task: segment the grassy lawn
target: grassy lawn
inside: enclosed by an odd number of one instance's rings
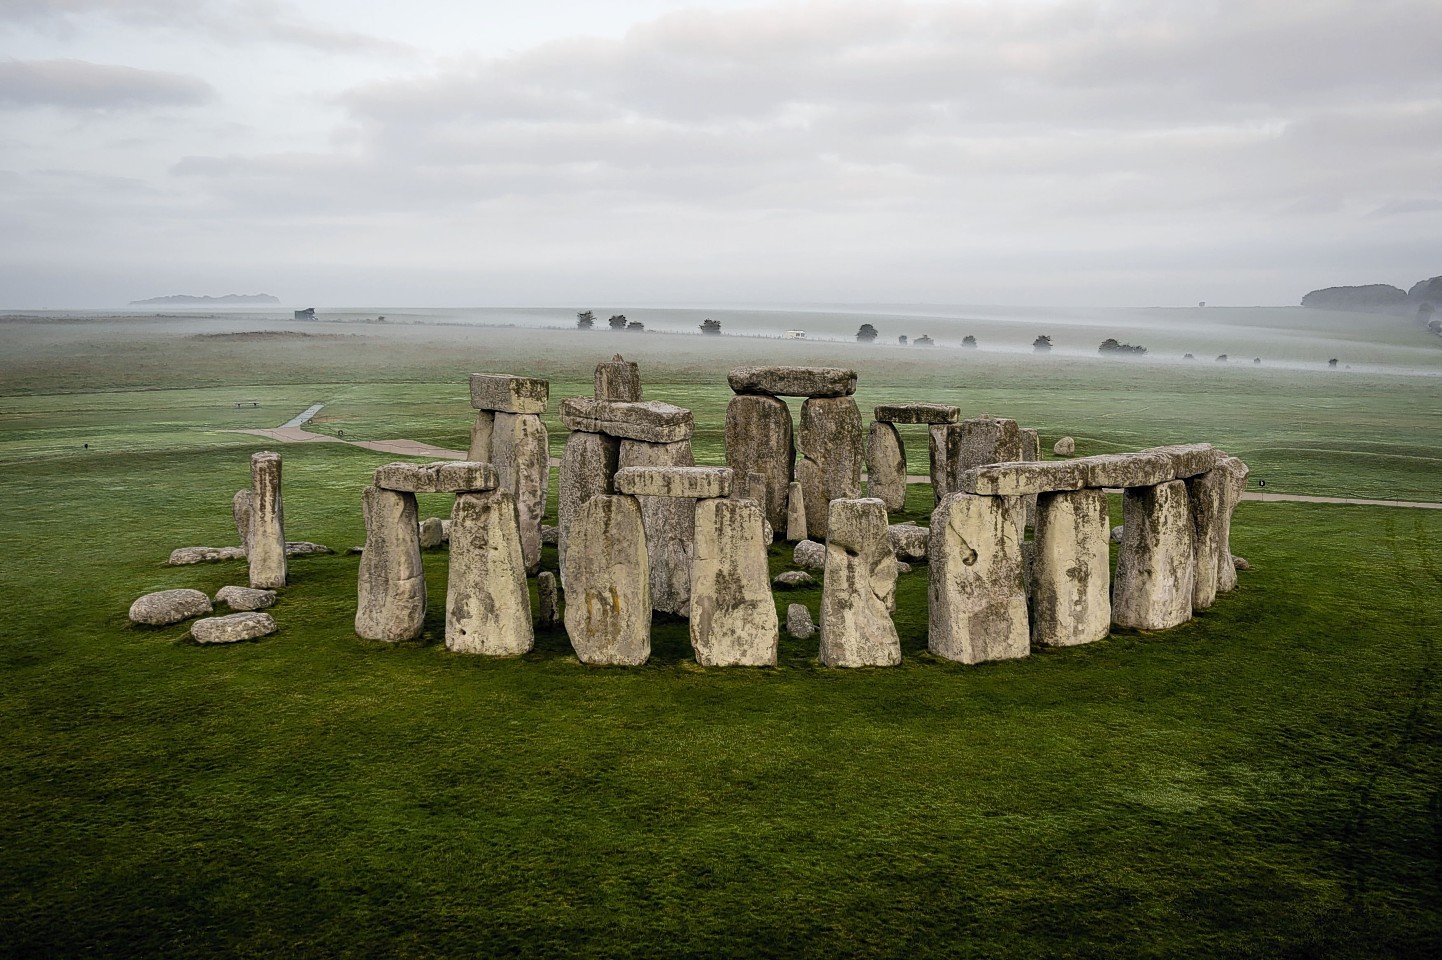
[[[895,670],[822,670],[814,642],[783,637],[777,670],[700,669],[691,659],[684,621],[656,621],[652,662],[639,669],[584,668],[559,629],[539,634],[535,653],[509,662],[450,655],[441,643],[446,551],[427,553],[431,613],[422,642],[386,647],[354,636],[356,556],[294,557],[271,639],[210,650],[185,642],[186,627],[134,629],[124,613],[147,590],[244,583],[243,562],[165,568],[171,548],[235,542],[228,506],[262,440],[223,430],[277,424],[314,401],[327,403],[319,429],[370,439],[400,436],[465,447],[467,368],[552,374],[553,398],[588,391],[584,364],[545,341],[515,363],[483,351],[483,338],[439,359],[429,343],[392,343],[393,366],[353,354],[309,357],[310,380],[261,340],[248,360],[185,343],[172,358],[171,383],[147,383],[125,355],[81,368],[62,391],[64,360],[11,363],[0,407],[0,527],[8,544],[0,584],[10,601],[0,636],[0,955],[1168,957],[1193,956],[1433,956],[1442,940],[1442,749],[1436,638],[1442,634],[1442,511],[1247,502],[1238,511],[1232,547],[1254,564],[1237,589],[1185,627],[972,668],[925,654],[926,566],[901,578],[896,618],[906,659]],[[1050,358],[1030,380],[1017,360],[917,366],[883,357],[863,372],[862,408],[887,399],[943,399],[1077,437],[1084,453],[1208,437],[1244,456],[1280,490],[1442,500],[1433,382],[1228,371],[1206,376]],[[363,541],[358,492],[386,456],[339,444],[284,445],[287,535],[342,548]],[[648,394],[696,409],[699,459],[717,462],[727,389],[704,359],[643,355]],[[778,606],[819,606],[818,589],[776,593]],[[925,520],[930,490],[912,488],[908,515]],[[446,514],[448,497],[422,497],[421,516]],[[913,470],[924,471],[925,443],[914,435]],[[772,569],[787,569],[790,551],[775,547]],[[553,452],[565,439],[551,407]]]

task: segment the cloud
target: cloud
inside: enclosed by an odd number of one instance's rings
[[[193,76],[78,60],[0,61],[0,106],[13,108],[52,107],[75,110],[138,110],[156,107],[193,106],[206,103],[214,97],[214,91],[205,81]]]

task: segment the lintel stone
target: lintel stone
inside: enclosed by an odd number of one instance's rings
[[[1208,443],[1196,443],[1161,446],[1147,449],[1141,452],[1148,454],[1164,454],[1170,458],[1174,469],[1173,479],[1188,479],[1208,472],[1213,469],[1225,454]]]
[[[1045,462],[1025,461],[980,466],[963,471],[958,478],[957,491],[979,495],[1000,496],[1023,496],[1053,492],[1074,491],[1088,486],[1088,473],[1079,461]]]
[[[546,412],[549,393],[549,381],[541,378],[525,377],[502,374],[472,374],[470,378],[471,404],[475,409],[516,414],[540,414]]]
[[[1130,488],[1154,486],[1175,479],[1175,468],[1172,458],[1167,453],[1142,453],[1114,454],[1092,456],[1069,461],[1071,465],[1081,465],[1086,471],[1086,486],[1102,488]]]
[[[379,488],[408,493],[441,493],[484,492],[496,489],[498,485],[498,475],[492,464],[472,461],[438,461],[426,464],[395,462],[377,468],[374,474],[374,484]]]
[[[653,443],[672,443],[690,439],[694,428],[692,412],[688,409],[659,401],[612,401],[583,397],[572,397],[562,401],[561,416],[563,424],[570,430],[600,433],[616,437]]]
[[[728,468],[699,466],[633,466],[619,469],[614,478],[615,488],[618,493],[640,496],[652,496],[701,499],[727,497],[731,495],[733,483],[733,471]]]
[[[916,402],[914,403],[884,404],[873,407],[873,419],[879,422],[898,424],[949,424],[958,422],[959,414],[959,407],[941,404]]]
[[[771,366],[745,366],[732,369],[728,375],[728,382],[735,393],[804,397],[837,397],[854,395],[858,377],[855,370],[845,368],[775,365]]]

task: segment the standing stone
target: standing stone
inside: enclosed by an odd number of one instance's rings
[[[891,422],[874,422],[870,425],[866,460],[868,475],[867,491],[870,496],[882,500],[889,512],[904,510],[906,494],[907,468],[904,443],[896,427]]]
[[[703,666],[775,666],[777,657],[778,619],[769,581],[761,505],[750,500],[706,499],[695,503],[695,538],[691,588],[690,637],[697,662]]]
[[[855,400],[849,396],[805,399],[801,408],[798,447],[801,457],[796,466],[796,479],[802,484],[809,536],[814,539],[827,538],[829,505],[834,499],[857,499],[860,493],[860,477],[863,458],[861,417]]]
[[[982,496],[958,493],[948,495],[934,513],[931,524],[928,647],[937,656],[966,664],[1023,657],[1029,653],[1028,611],[1022,571],[1023,558],[1017,520],[1023,507],[1019,498]]]
[[[815,633],[816,628],[808,607],[804,604],[793,603],[788,606],[787,615],[787,631],[793,637],[800,640],[810,639]]]
[[[727,406],[725,443],[727,464],[741,477],[755,471],[766,475],[767,490],[764,508],[768,522],[776,529],[782,528],[786,521],[787,489],[793,478],[795,452],[791,414],[786,402],[773,396],[757,395],[733,396]]]
[[[971,468],[988,464],[1017,462],[1022,460],[1022,442],[1021,431],[1015,420],[987,416],[965,419],[955,424],[933,426],[931,430],[934,491],[938,505],[944,496],[958,489],[958,479],[962,473]]]
[[[646,537],[640,506],[632,496],[599,495],[581,504],[574,515],[562,578],[567,585],[564,625],[579,659],[588,664],[639,665],[649,658],[652,603]]]
[[[444,541],[444,527],[441,518],[429,517],[420,522],[419,529],[420,546],[424,550],[438,548]]]
[[[594,395],[596,399],[625,401],[642,401],[642,387],[637,363],[625,361],[620,354],[614,354],[612,361],[600,363],[596,366],[594,376]]]
[[[488,410],[478,410],[471,430],[467,461],[491,463],[493,456],[492,448],[496,413]]]
[[[1221,524],[1221,561],[1218,568],[1217,586],[1218,592],[1230,592],[1237,587],[1236,565],[1227,561],[1231,558],[1230,535],[1232,516],[1245,491],[1250,468],[1237,457],[1225,457],[1218,462],[1218,469],[1225,471],[1227,478],[1227,492]]]
[[[1031,642],[1038,646],[1072,646],[1106,638],[1111,625],[1108,512],[1106,493],[1098,488],[1075,491],[1038,494],[1033,563],[1031,567]]]
[[[803,487],[798,481],[792,481],[788,487],[786,526],[786,540],[792,542],[797,542],[808,538]]]
[[[1040,446],[1039,431],[1031,428],[1020,428],[1021,446],[1021,462],[1040,462]],[[1029,527],[1034,526],[1037,508],[1037,494],[1029,494],[1023,497],[1026,510],[1025,525]]]
[[[549,571],[542,571],[537,577],[538,609],[538,625],[543,629],[553,629],[560,620],[560,603],[558,582],[555,574]]]
[[[887,517],[885,507],[878,498],[838,499],[832,502],[820,618],[820,660],[823,665],[839,667],[892,666],[901,662],[900,640],[889,612],[894,603],[896,576],[895,558],[887,539]]]
[[[568,536],[576,512],[582,504],[594,497],[613,493],[613,479],[618,467],[621,440],[606,435],[580,431],[574,431],[569,434],[560,465],[557,542],[564,586],[565,557],[568,549]]]
[[[546,427],[537,414],[496,413],[491,460],[498,476],[499,489],[509,492],[515,503],[525,568],[529,574],[538,568],[541,554],[540,526],[544,515],[549,487],[549,440]]]
[[[641,496],[637,498],[642,513],[649,557],[650,597],[654,610],[685,616],[689,611],[696,500],[689,498]],[[622,440],[618,461],[621,468],[636,466],[694,466],[691,440],[668,443],[653,443],[631,440]],[[565,587],[569,591],[576,589],[569,580],[564,580]]]
[[[1222,552],[1227,549],[1223,528],[1229,493],[1229,478],[1225,470],[1216,468],[1205,473],[1185,480],[1192,529],[1194,568],[1192,611],[1206,610],[1215,603],[1221,569],[1224,564],[1230,566],[1230,555]]]
[[[1174,480],[1154,486],[1124,489],[1123,499],[1123,537],[1117,558],[1113,599],[1113,621],[1118,626],[1146,630],[1160,630],[1179,625],[1191,618],[1195,571],[1191,525],[1185,482]]]
[[[446,605],[445,643],[451,651],[495,656],[515,656],[531,651],[534,642],[527,585],[513,497],[505,490],[457,494],[452,514],[452,531]]]
[[[282,495],[281,490],[282,470],[280,454],[272,452],[258,452],[251,457],[252,493],[251,534],[248,542],[249,578],[251,588],[277,588],[286,586],[287,572]]]
[[[736,477],[736,488],[731,494],[732,498],[754,501],[763,511],[763,542],[768,545],[775,539],[774,528],[765,515],[768,492],[767,478],[764,473],[753,471],[743,476]]]
[[[253,492],[247,488],[235,492],[232,503],[233,517],[242,550],[248,553],[249,547],[251,520],[253,509]]]
[[[366,639],[394,642],[416,639],[422,633],[426,610],[426,587],[422,566],[415,494],[369,486],[362,493],[366,540],[359,567],[358,600],[355,628],[358,635]]]

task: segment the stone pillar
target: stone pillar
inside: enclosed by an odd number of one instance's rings
[[[637,363],[625,361],[620,354],[614,354],[612,361],[600,363],[596,366],[594,376],[594,395],[596,399],[623,401],[640,401],[642,397],[642,387]]]
[[[1020,428],[1021,452],[1020,461],[1025,462],[1037,462],[1041,461],[1039,431],[1031,428]],[[1037,511],[1037,494],[1029,494],[1024,497],[1025,511],[1025,526],[1034,527]]]
[[[249,581],[252,588],[271,589],[285,586],[287,581],[287,566],[282,495],[282,463],[280,454],[266,451],[253,454],[251,459],[252,505],[249,540],[246,546],[249,563]]]
[[[1118,626],[1146,630],[1160,630],[1179,625],[1191,618],[1195,569],[1186,484],[1175,479],[1155,486],[1124,489],[1123,501],[1123,533],[1116,566],[1113,599],[1113,621]]]
[[[768,484],[766,474],[753,471],[743,476],[737,474],[735,488],[732,494],[732,498],[754,501],[763,511],[763,543],[769,546],[775,538],[774,529],[765,516],[765,511],[768,494]]]
[[[827,541],[820,620],[821,639],[819,655],[822,665],[839,667],[892,666],[901,662],[900,642],[889,612],[895,596],[896,560],[887,538],[887,517],[885,506],[876,498],[834,500],[830,505],[830,535]]]
[[[495,412],[487,410],[477,410],[476,419],[472,425],[467,460],[474,462],[492,462],[492,449],[495,419]]]
[[[892,423],[876,421],[870,424],[866,459],[868,475],[867,493],[871,497],[881,499],[889,512],[904,510],[906,495],[907,467],[904,443],[897,429]]]
[[[562,576],[568,586],[564,617],[565,628],[579,659],[586,664],[639,665],[649,658],[652,607],[646,537],[639,504],[630,496],[597,495],[579,506],[572,521],[569,545]]]
[[[1215,469],[1185,480],[1192,531],[1193,552],[1195,568],[1191,606],[1194,612],[1207,609],[1215,602],[1222,565],[1231,566],[1230,555],[1222,556],[1227,547],[1223,529],[1229,493],[1229,478],[1224,468]]]
[[[786,533],[786,540],[790,542],[798,542],[808,539],[807,532],[804,494],[801,484],[794,480],[788,487]]]
[[[967,664],[1027,656],[1029,652],[1028,612],[1022,572],[1023,559],[1017,519],[1023,506],[1019,497],[949,494],[933,514],[931,523],[928,645],[931,652],[943,658]]]
[[[650,576],[650,599],[656,611],[685,616],[689,614],[691,571],[694,539],[695,499],[640,495],[639,502],[645,528]],[[627,439],[620,442],[619,468],[643,466],[693,466],[694,460],[690,439],[667,443],[654,443]],[[572,588],[568,581],[564,583],[568,591]]]
[[[357,611],[355,621],[356,634],[366,639],[393,642],[412,640],[420,636],[424,624],[427,597],[419,540],[416,497],[414,493],[386,490],[371,485],[362,492],[362,500],[366,531],[366,540],[359,567]]]
[[[1031,577],[1031,644],[1038,646],[1068,646],[1092,642],[1107,637],[1111,623],[1109,571],[1109,529],[1107,496],[1100,488],[1037,494],[1034,555]]]
[[[513,497],[503,489],[484,493],[458,493],[453,507],[446,609],[445,643],[451,651],[497,656],[515,656],[529,652],[534,644],[528,589]]]
[[[1230,540],[1231,521],[1236,507],[1241,502],[1249,474],[1249,467],[1237,457],[1225,457],[1219,461],[1218,468],[1224,470],[1227,476],[1227,488],[1221,524],[1221,538],[1220,557],[1217,574],[1217,588],[1219,592],[1228,592],[1236,588],[1237,578],[1231,555]]]
[[[772,666],[776,665],[779,625],[771,588],[762,526],[764,521],[761,506],[750,500],[707,499],[696,501],[694,561],[692,566],[690,636],[697,662],[704,666]]]
[[[491,461],[495,466],[501,488],[512,495],[516,508],[525,568],[529,574],[539,567],[541,551],[541,523],[544,516],[549,488],[549,440],[547,430],[539,415],[496,412]]]
[[[810,397],[802,403],[798,448],[803,458],[796,465],[797,480],[801,483],[807,515],[807,526],[810,537],[818,540],[827,539],[829,504],[834,499],[857,499],[860,493],[860,476],[863,457],[860,412],[852,396]]]
[[[612,494],[614,474],[618,468],[620,439],[602,434],[573,430],[568,437],[560,466],[557,543],[564,583],[564,561],[568,547],[568,535],[577,509],[594,496]]]
[[[251,520],[253,509],[253,494],[250,488],[238,490],[233,497],[232,506],[233,518],[242,549],[248,554],[251,531]]]
[[[560,595],[556,575],[548,571],[542,571],[537,577],[538,611],[538,625],[543,629],[553,629],[560,620]]]
[[[1022,445],[1021,432],[1015,420],[982,416],[951,424],[934,426],[931,433],[934,489],[938,505],[944,496],[957,490],[960,475],[968,469],[994,463],[1018,462],[1022,460]]]
[[[754,471],[766,475],[767,488],[764,507],[767,521],[776,529],[782,529],[786,521],[787,487],[793,478],[795,454],[791,414],[786,402],[774,396],[755,394],[734,395],[727,406],[725,443],[727,463],[741,478]]]

